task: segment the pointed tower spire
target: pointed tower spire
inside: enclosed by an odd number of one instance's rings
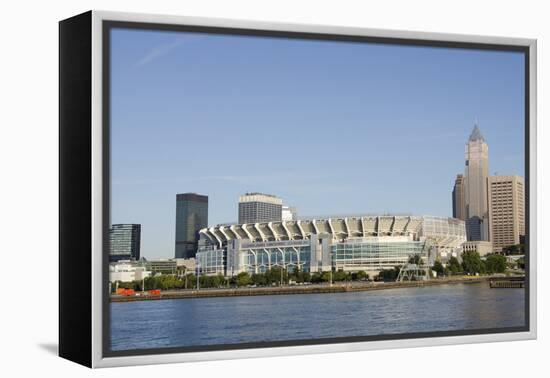
[[[474,125],[474,128],[469,138],[470,141],[481,140],[481,141],[485,141],[485,140],[479,129],[477,121],[477,118]]]

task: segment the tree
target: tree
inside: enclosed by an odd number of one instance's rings
[[[299,266],[295,266],[290,275],[289,273],[289,278],[293,279],[294,280],[298,283],[300,283],[304,282],[304,274],[300,268]]]
[[[244,286],[251,284],[252,281],[250,276],[248,272],[242,272],[238,274],[236,278],[236,282],[239,287]]]
[[[174,286],[175,289],[180,289],[184,288],[185,282],[183,281],[185,280],[178,277],[177,278],[177,279]]]
[[[343,281],[347,280],[347,273],[343,271],[336,271],[334,272],[333,273],[333,281]]]
[[[433,267],[431,269],[436,272],[438,276],[443,276],[445,272],[445,268],[444,268],[442,263],[438,260],[437,259],[434,263]]]
[[[485,269],[484,263],[482,261],[478,252],[476,251],[467,251],[462,254],[462,267],[465,272],[471,274],[471,275],[479,273],[484,273]]]
[[[225,286],[226,282],[226,279],[223,274],[219,273],[218,273],[216,277],[217,277],[217,283],[216,287]]]
[[[288,281],[288,274],[287,270],[282,268],[282,267],[277,266],[273,266],[272,268],[267,270],[265,274],[267,279],[267,283],[271,285],[273,283],[281,284],[281,281],[286,282]]]
[[[408,262],[411,264],[422,265],[423,261],[422,262],[422,258],[420,254],[416,254],[411,256],[410,255]]]
[[[127,289],[140,290],[140,282],[136,281],[126,282],[119,281],[118,288]]]
[[[331,272],[325,271],[327,272],[323,272],[320,277],[320,282],[330,282],[332,274],[332,272]]]
[[[487,256],[485,263],[487,273],[503,273],[506,269],[507,264],[507,260],[505,256],[496,254],[491,255]]]
[[[267,285],[271,285],[273,281],[272,275],[273,277],[272,270],[270,269],[266,269],[266,270],[263,274],[265,278],[265,284]]]
[[[517,244],[513,245],[507,246],[502,249],[502,253],[505,255],[518,255],[525,254],[525,245],[523,244]]]
[[[322,282],[321,275],[321,273],[317,272],[316,272],[311,275],[311,280],[309,280],[313,283],[318,283]]]
[[[383,270],[379,273],[379,277],[385,281],[395,281],[397,278],[401,269],[401,267],[396,265],[393,269]]]
[[[251,278],[251,279],[253,283],[254,284],[258,286],[262,286],[266,285],[267,281],[266,276],[265,274],[253,274]]]
[[[196,275],[192,273],[186,275],[186,288],[191,289],[196,288]]]
[[[356,279],[361,281],[364,280],[368,279],[369,276],[368,275],[365,271],[361,270],[356,273]]]
[[[208,276],[204,275],[200,276],[200,286],[203,288],[215,288],[219,287],[223,284],[225,280],[223,276],[224,275],[219,274],[212,276]]]
[[[447,272],[453,274],[457,274],[461,272],[462,272],[462,267],[457,258],[453,256],[449,259],[449,261],[447,265]]]

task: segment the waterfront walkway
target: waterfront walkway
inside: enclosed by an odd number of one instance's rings
[[[121,302],[151,300],[174,299],[183,299],[213,297],[221,297],[244,296],[267,295],[310,294],[350,292],[415,287],[430,286],[446,284],[469,283],[476,283],[488,281],[495,278],[490,276],[460,276],[462,277],[441,278],[424,281],[386,282],[339,282],[332,285],[326,283],[322,284],[263,287],[223,288],[214,288],[162,291],[160,295],[148,295],[137,292],[135,296],[129,296],[111,295],[111,302]]]

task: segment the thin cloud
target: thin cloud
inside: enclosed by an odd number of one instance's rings
[[[140,67],[144,66],[161,57],[166,55],[183,44],[189,40],[185,37],[180,37],[169,43],[164,44],[156,47],[152,49],[143,57],[136,63],[136,67]]]

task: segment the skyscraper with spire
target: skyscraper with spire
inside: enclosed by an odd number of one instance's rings
[[[488,153],[488,146],[476,123],[466,145],[465,152],[464,194],[466,225],[467,236],[468,240],[489,240],[488,209],[488,198],[487,185],[489,168]]]

